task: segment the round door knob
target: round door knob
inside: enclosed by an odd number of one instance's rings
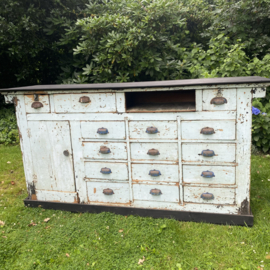
[[[69,156],[69,152],[70,151],[66,150],[64,152],[63,150],[63,154],[66,156]]]

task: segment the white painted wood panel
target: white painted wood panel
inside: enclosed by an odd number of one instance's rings
[[[254,89],[255,93],[253,93],[253,98],[264,98],[266,95],[266,87],[261,87],[263,88],[256,88]],[[249,91],[251,89],[249,88],[245,90]]]
[[[177,137],[177,125],[176,121],[131,121],[129,122],[130,134],[130,139],[176,139]],[[154,134],[150,134],[145,131],[149,127],[155,127],[157,128],[159,132]]]
[[[126,137],[125,126],[125,122],[123,121],[101,121],[97,122],[89,121],[82,121],[81,124],[81,133],[83,138],[98,139],[125,139]],[[107,128],[109,133],[107,134],[101,134],[97,133],[98,129],[103,127]]]
[[[60,113],[73,113],[94,112],[116,112],[116,107],[115,94],[113,93],[103,93],[87,94],[83,93],[81,94],[55,94],[54,96],[55,112]],[[79,100],[81,96],[86,96],[90,98],[90,103],[80,103]]]
[[[112,183],[92,182],[87,182],[88,198],[88,202],[90,203],[95,202],[106,203],[110,206],[110,203],[129,203],[129,184],[124,182],[120,183]],[[107,188],[112,189],[114,193],[113,195],[105,195],[102,190],[107,189]]]
[[[77,192],[60,192],[54,191],[40,190],[36,190],[36,196],[37,200],[42,201],[49,201],[65,203],[78,203],[77,196]]]
[[[203,90],[203,110],[206,111],[225,111],[236,110],[236,89],[225,90],[223,89],[214,89],[212,90]],[[221,96],[227,99],[227,103],[220,105],[215,105],[210,103],[213,98],[218,97],[216,96]]]
[[[66,121],[53,122],[45,121],[33,121],[29,123],[29,128],[31,149],[33,164],[33,176],[36,189],[60,191],[75,191],[73,164],[73,155],[71,145],[70,130],[69,123]],[[63,152],[68,151],[70,155],[64,156]]]
[[[103,162],[85,162],[85,177],[90,180],[93,179],[114,180],[128,180],[128,164],[126,163],[119,163],[113,162],[115,163]],[[108,174],[104,174],[100,172],[102,168],[110,168],[112,172],[113,173]]]
[[[202,94],[202,90],[196,90],[196,105],[195,103],[196,107],[196,111],[199,112],[203,111],[202,110],[202,99],[203,101]]]
[[[185,162],[189,162],[210,163],[214,164],[215,162],[234,163],[236,158],[235,153],[236,145],[232,143],[233,144],[223,143],[225,144],[219,143],[183,143],[182,146],[182,161]],[[215,156],[211,157],[205,157],[201,155],[202,150],[208,150],[206,149],[213,150],[215,154]]]
[[[236,126],[235,120],[226,120],[222,121],[218,120],[215,120],[211,121],[182,121],[182,140],[190,140],[194,139],[199,140],[234,140],[235,138],[235,124]],[[201,134],[201,130],[206,127],[209,127],[214,129],[215,133],[210,135],[207,135]]]
[[[32,113],[36,114],[43,113],[49,113],[50,111],[50,107],[49,96],[47,95],[38,95],[39,100],[37,100],[43,104],[43,107],[36,109],[32,108],[31,105],[35,102],[33,93],[32,95],[26,95],[24,96],[25,104],[26,113]]]
[[[171,186],[161,185],[137,184],[133,184],[134,200],[150,201],[165,202],[179,202],[179,186]],[[151,195],[150,193],[151,189],[160,189],[162,193],[161,195]]]
[[[124,113],[126,111],[125,106],[125,94],[123,93],[118,93],[114,94],[116,95],[116,102],[117,112],[120,113]]]
[[[95,159],[113,159],[126,160],[127,158],[127,150],[126,143],[117,143],[111,142],[113,143],[105,142],[83,142],[82,147],[83,145],[84,158]],[[105,154],[100,153],[100,148],[101,146],[105,146],[109,148],[110,148],[111,153]]]
[[[153,160],[160,161],[158,160],[173,161],[178,160],[178,144],[176,143],[131,143],[131,160]],[[148,155],[148,150],[153,149],[153,148],[158,150],[160,154],[155,156],[151,155]]]
[[[189,187],[185,186],[184,189],[184,200],[185,202],[189,202],[207,204],[235,204],[235,189],[229,188],[222,188],[202,187]],[[212,200],[205,200],[201,198],[201,194],[206,193],[208,192],[214,195],[214,199]]]
[[[190,183],[207,184],[212,185],[219,184],[230,185],[235,184],[235,167],[223,166],[215,166],[207,165],[209,166],[202,165],[198,165],[194,166],[190,165],[183,165],[183,182],[186,183]],[[215,176],[216,177],[210,178],[206,178],[201,176],[202,172],[207,170],[213,172]]]
[[[135,181],[147,181],[166,182],[178,182],[178,165],[167,165],[161,164],[154,163],[150,164],[132,164],[132,180]],[[150,170],[154,170],[154,169],[160,171],[161,175],[159,176],[153,176],[149,175]]]

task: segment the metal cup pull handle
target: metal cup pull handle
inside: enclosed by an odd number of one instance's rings
[[[90,103],[91,101],[89,97],[87,96],[83,96],[79,98],[79,102],[82,103]]]
[[[200,197],[204,200],[213,200],[214,199],[214,195],[211,193],[205,192],[207,193],[202,193]]]
[[[111,153],[110,148],[109,148],[105,146],[100,146],[100,151],[99,152],[103,154],[107,154]]]
[[[200,154],[197,155],[201,155],[205,157],[212,157],[216,155],[214,151],[213,150],[205,149],[207,150],[203,150]]]
[[[161,190],[159,189],[151,189],[150,192],[150,194],[154,196],[158,196],[162,194]]]
[[[159,133],[158,128],[151,126],[152,127],[148,127],[147,126],[146,133],[150,134],[154,134]]]
[[[64,150],[63,153],[65,156],[69,156],[69,151],[68,150]]]
[[[104,168],[102,168],[100,172],[103,174],[108,174],[112,173],[111,169],[106,167]]]
[[[214,172],[210,171],[206,170],[208,171],[203,171],[201,174],[202,177],[207,178],[211,178],[215,177]]]
[[[37,109],[44,107],[43,106],[43,104],[41,103],[42,102],[36,101],[32,103],[31,106],[32,108]]]
[[[226,103],[227,103],[227,99],[223,97],[217,97],[213,98],[210,102],[210,104],[218,105],[222,105]]]
[[[108,195],[113,195],[114,193],[112,189],[107,188],[103,190],[103,194]]]
[[[147,154],[150,155],[155,156],[156,155],[160,155],[159,151],[156,149],[151,149],[149,150],[148,150]]]
[[[205,127],[201,129],[200,133],[204,135],[211,135],[215,133],[214,128],[209,127]]]
[[[161,175],[161,174],[159,170],[157,170],[153,169],[155,170],[150,170],[149,173],[150,176],[156,177]]]
[[[99,128],[98,127],[97,133],[101,135],[104,135],[109,133],[108,129],[103,127]]]

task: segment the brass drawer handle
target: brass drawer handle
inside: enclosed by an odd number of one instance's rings
[[[204,135],[211,135],[215,133],[214,129],[209,127],[205,127],[201,129],[200,133]]]
[[[38,109],[44,106],[43,105],[41,102],[37,101],[36,101],[32,103],[31,107],[35,109]]]
[[[105,146],[100,146],[100,151],[99,152],[103,154],[107,154],[111,153],[110,148],[109,148]]]
[[[153,169],[155,170],[150,170],[149,173],[150,176],[156,177],[161,175],[161,174],[159,170],[157,170]]]
[[[104,189],[103,192],[103,194],[108,195],[113,195],[114,193],[112,189],[106,188],[108,189]]]
[[[206,178],[210,178],[215,177],[214,172],[210,171],[206,170],[208,171],[203,171],[201,174],[202,177]]]
[[[152,127],[148,127],[147,126],[146,133],[150,134],[154,134],[159,133],[158,128],[151,126]]]
[[[227,103],[227,99],[223,97],[217,97],[213,98],[210,102],[210,104],[218,105],[222,105],[226,103]]]
[[[112,173],[111,169],[109,168],[105,168],[107,167],[103,168],[102,168],[100,172],[103,174],[108,174]]]
[[[160,155],[159,151],[156,149],[152,149],[148,150],[147,154],[150,155],[156,156],[154,155]]]
[[[200,197],[204,200],[213,200],[214,199],[214,195],[211,193],[206,192],[206,193],[201,194],[201,196]]]
[[[89,97],[87,96],[83,96],[79,98],[79,102],[82,103],[90,103],[91,101]]]
[[[101,127],[103,128],[98,128],[97,133],[101,135],[108,134],[109,132],[107,128]]]
[[[159,189],[151,189],[150,192],[151,195],[158,196],[162,194],[161,190]]]
[[[212,150],[207,149],[205,150],[204,150],[200,153],[202,154],[198,154],[203,156],[206,157],[210,157],[215,156],[215,152]]]

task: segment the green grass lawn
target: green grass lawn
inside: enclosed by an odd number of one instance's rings
[[[43,269],[177,269],[270,269],[270,156],[252,156],[251,204],[255,220],[253,228],[234,226],[225,226],[201,223],[183,222],[167,219],[144,218],[133,216],[122,216],[109,213],[93,214],[81,214],[24,207],[23,201],[27,196],[21,154],[19,146],[0,146],[0,220],[6,223],[0,226],[0,269]],[[47,222],[43,220],[47,218],[51,219]],[[31,223],[38,224],[31,227]]]

